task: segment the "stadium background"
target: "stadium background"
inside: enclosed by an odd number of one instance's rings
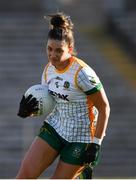
[[[0,0],[0,89],[0,178],[14,178],[20,165],[21,160],[38,131],[45,117],[22,119],[16,116],[18,109],[19,102],[22,95],[30,85],[39,83],[44,66],[47,62],[45,51],[46,37],[48,30],[48,25],[43,18],[44,15],[58,11],[63,11],[70,15],[75,25],[76,48],[78,52],[78,57],[82,58],[95,69],[97,73],[100,77],[103,83],[110,101],[111,109],[111,114],[108,127],[107,134],[103,143],[101,161],[100,165],[94,170],[94,178],[136,178],[136,145],[135,141],[136,133],[136,118],[135,114],[136,102],[136,74],[135,70],[136,56],[136,0],[29,0],[25,1],[17,0],[7,1],[9,0]],[[56,165],[56,161],[46,172],[41,175],[41,178],[49,178]]]

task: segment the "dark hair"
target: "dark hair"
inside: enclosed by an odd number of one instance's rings
[[[70,46],[73,48],[73,52],[74,56],[76,54],[74,48],[74,43],[73,28],[73,24],[70,18],[70,16],[68,16],[61,12],[54,14],[45,16],[45,18],[49,18],[50,26],[50,30],[48,34],[48,39],[53,39],[63,41],[61,40],[65,40],[68,44]]]

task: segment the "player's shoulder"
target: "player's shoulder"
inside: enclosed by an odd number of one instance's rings
[[[94,73],[93,74],[95,73],[94,69],[83,60],[76,57],[75,58],[75,62],[79,64],[79,70],[80,68],[79,73],[80,75],[81,73],[81,75],[85,73],[90,74]]]
[[[50,72],[50,75],[52,73],[51,64],[49,61],[44,67],[42,75],[42,79],[47,80],[47,76]]]
[[[46,68],[51,67],[51,63],[49,62],[45,65],[45,69],[48,69]]]
[[[49,62],[45,65],[44,70],[45,74],[47,71],[51,71],[53,66],[52,66],[50,62]]]
[[[79,67],[83,67],[81,68],[86,67],[89,65],[84,61],[84,60],[77,57],[73,57],[75,62],[81,66]]]

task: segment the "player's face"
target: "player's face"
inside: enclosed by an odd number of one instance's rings
[[[61,41],[52,39],[49,39],[47,43],[47,54],[49,61],[53,64],[51,65],[57,66],[62,65],[70,56],[70,49],[68,45],[65,41]]]

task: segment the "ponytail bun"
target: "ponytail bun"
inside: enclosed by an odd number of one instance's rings
[[[66,15],[62,13],[58,13],[53,15],[48,15],[48,16],[50,19],[50,24],[52,28],[59,28],[72,30],[73,28],[73,24],[70,18],[70,16],[66,16]]]
[[[65,22],[62,17],[61,17],[57,15],[57,16],[52,17],[50,23],[53,27],[53,28],[57,28],[64,27],[65,26]]]

